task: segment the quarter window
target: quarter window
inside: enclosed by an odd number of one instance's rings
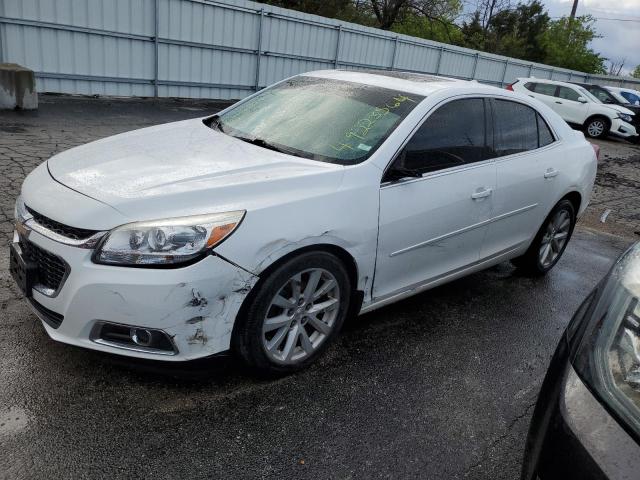
[[[480,161],[490,158],[490,151],[487,146],[486,121],[484,99],[462,99],[452,101],[437,109],[420,127],[405,147],[398,161],[398,166],[406,169],[410,169],[425,173]]]
[[[555,139],[552,133],[545,120],[537,113],[537,121],[539,141],[539,147],[543,147],[552,143],[556,140]]]
[[[538,148],[539,142],[537,120],[537,112],[532,108],[522,104],[506,100],[498,100],[494,100],[495,150],[497,156],[504,156],[531,150]]]
[[[561,86],[560,88],[559,86],[558,97],[560,98],[572,101],[578,101],[579,96],[580,97],[579,93],[574,90],[570,88]]]

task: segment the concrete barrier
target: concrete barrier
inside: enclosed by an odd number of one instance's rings
[[[0,109],[13,109],[17,108],[24,109],[37,109],[38,105],[38,100],[35,85],[35,79],[33,71],[16,64],[4,63],[0,65]]]

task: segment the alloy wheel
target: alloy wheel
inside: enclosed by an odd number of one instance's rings
[[[571,227],[571,215],[567,210],[561,209],[556,213],[548,223],[544,234],[542,238],[541,245],[539,251],[539,259],[540,265],[544,268],[550,268],[558,258],[562,251],[568,240]]]
[[[272,299],[267,311],[262,328],[262,345],[266,354],[276,363],[289,365],[298,363],[316,351],[331,333],[335,325],[340,306],[340,290],[336,278],[329,271],[319,268],[305,270],[289,278]]]
[[[588,126],[587,130],[590,136],[595,137],[602,135],[605,129],[605,125],[603,121],[599,120],[593,120]]]

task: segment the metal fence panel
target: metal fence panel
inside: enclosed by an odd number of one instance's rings
[[[1,0],[0,5],[0,61],[18,63],[35,70],[38,91],[101,95],[202,97],[225,99],[239,98],[295,73],[326,68],[407,70],[476,80],[500,86],[513,82],[515,78],[531,76],[560,80],[594,82],[640,89],[640,79],[597,76],[499,56],[256,3],[246,0]]]

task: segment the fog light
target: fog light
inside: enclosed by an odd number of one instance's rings
[[[142,328],[128,325],[99,321],[93,326],[90,336],[91,341],[104,345],[135,351],[163,355],[174,355],[178,353],[178,350],[170,336],[165,332],[159,329]]]
[[[148,329],[130,328],[130,334],[131,340],[137,345],[147,347],[151,346],[153,334]]]

